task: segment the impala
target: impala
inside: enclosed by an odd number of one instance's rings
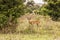
[[[36,24],[38,27],[38,24],[41,22],[38,20],[29,20],[29,22],[31,25]]]

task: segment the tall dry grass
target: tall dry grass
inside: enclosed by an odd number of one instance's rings
[[[18,32],[19,34],[0,34],[0,40],[60,40],[60,22],[52,21],[51,18],[49,16],[37,15],[37,14],[27,14],[22,16],[23,16],[17,19],[18,22],[18,26],[16,26],[16,32]],[[34,21],[34,20],[37,20],[37,21],[39,20],[40,23],[38,25],[36,23],[31,24],[29,23],[29,20],[33,20]],[[14,30],[15,28],[12,28]],[[10,28],[10,27],[9,28]],[[9,29],[10,30],[10,29]],[[24,34],[23,34],[24,33]],[[36,33],[36,34],[35,34]]]
[[[18,19],[18,25],[16,29],[17,29],[17,31],[24,33],[36,33],[47,34],[45,33],[50,34],[56,34],[56,33],[60,35],[60,22],[52,21],[53,20],[49,17],[51,16],[46,16],[35,14],[27,14],[19,18]],[[30,25],[29,20],[34,20],[32,21],[37,20],[39,20],[40,23],[38,25],[35,23],[31,24]]]

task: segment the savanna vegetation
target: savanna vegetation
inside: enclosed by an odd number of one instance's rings
[[[23,3],[27,0],[0,0],[0,40],[60,40],[60,0],[44,0],[44,2],[47,2],[41,6],[37,5],[35,5],[35,2],[33,0],[29,1],[25,4]]]
[[[22,0],[0,0],[0,28],[1,30],[7,27],[16,26],[16,19],[22,15],[24,14],[24,10],[23,12],[24,8],[23,2],[25,1]]]

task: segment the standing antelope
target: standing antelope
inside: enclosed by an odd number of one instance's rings
[[[41,22],[38,20],[29,20],[29,22],[31,25],[36,24],[38,27],[38,24]]]
[[[34,25],[32,24],[36,24],[38,27],[38,25],[40,22],[40,21],[35,19],[34,21],[33,19],[35,15],[34,13],[32,14],[31,14],[25,18],[29,19],[28,20],[29,24]]]

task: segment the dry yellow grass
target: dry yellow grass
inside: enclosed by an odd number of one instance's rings
[[[35,34],[1,34],[0,36],[0,40],[59,40],[60,38],[59,36],[57,36],[51,35],[53,36],[49,35],[45,35]]]
[[[46,34],[44,33],[52,34],[56,34],[56,33],[60,35],[60,22],[52,21],[50,17],[48,16],[39,15],[35,14],[27,14],[25,15],[20,18],[18,18],[18,22],[17,31],[22,31],[23,29],[23,33],[26,29],[30,28],[30,30],[31,30],[38,33],[42,33]],[[32,24],[30,24],[28,18],[30,18],[32,20],[39,20],[40,22],[38,26],[35,24],[30,25]],[[27,31],[29,31],[28,29]]]
[[[60,22],[52,21],[50,17],[48,16],[39,15],[35,14],[28,14],[24,15],[21,17],[17,19],[18,23],[18,27],[17,25],[16,31],[20,32],[17,34],[0,34],[0,40],[60,40]],[[31,16],[31,20],[39,20],[40,22],[38,26],[35,24],[31,24],[29,23],[29,19],[27,18],[30,18]]]

